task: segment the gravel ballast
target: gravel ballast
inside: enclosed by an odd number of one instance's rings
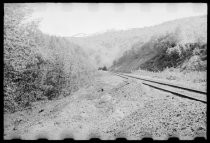
[[[10,139],[15,137],[23,139],[37,139],[39,138],[56,139],[72,138],[77,139],[89,139],[93,137],[103,139],[115,139],[121,137],[129,139],[141,139],[145,137],[149,137],[160,140],[169,138],[170,137],[177,137],[180,139],[187,139],[191,140],[197,137],[206,137],[206,104],[199,102],[181,98],[168,93],[156,90],[149,87],[136,80],[126,80],[106,72],[101,72],[101,76],[99,76],[92,87],[80,89],[80,90],[70,97],[66,97],[62,99],[43,104],[46,106],[34,108],[30,112],[24,111],[17,113],[8,115],[4,115],[4,139]],[[12,118],[14,120],[8,120]]]

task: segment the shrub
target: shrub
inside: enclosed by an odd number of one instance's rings
[[[202,70],[206,69],[206,62],[202,62],[207,59],[206,58],[206,44],[194,43],[180,43],[177,36],[172,33],[173,34],[168,34],[160,37],[156,39],[154,46],[154,50],[157,50],[158,54],[154,57],[148,61],[147,61],[140,66],[143,69],[147,69],[151,71],[161,71],[168,67],[172,67],[177,68],[181,67],[185,69],[198,70]],[[194,56],[198,55],[197,59],[192,60]],[[184,66],[182,65],[187,62],[188,62],[188,64]]]
[[[81,51],[80,47],[68,42],[69,41],[64,38],[46,35],[37,29],[37,22],[32,22],[23,24],[21,23],[25,18],[28,11],[24,4],[5,4],[4,9],[4,79],[4,110],[7,112],[16,112],[14,111],[25,109],[26,107],[30,107],[31,103],[38,100],[52,99],[57,98],[64,92],[66,97],[71,93],[76,90],[82,85],[80,81],[84,80],[83,83],[88,83],[89,78],[82,79],[82,75],[89,76],[89,73],[92,69],[88,66],[85,54]],[[82,73],[78,77],[77,75],[78,71]]]

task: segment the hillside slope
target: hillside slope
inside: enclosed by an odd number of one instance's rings
[[[185,69],[187,68],[190,69],[190,66],[194,66],[194,64],[198,64],[198,67],[193,67],[195,70],[204,69],[206,68],[206,58],[207,54],[206,50],[207,38],[207,17],[203,16],[199,17],[195,17],[183,19],[165,23],[161,25],[152,28],[155,34],[151,36],[150,40],[143,42],[140,40],[133,45],[130,50],[128,50],[117,60],[112,64],[111,70],[118,71],[128,72],[139,69],[139,68],[154,71],[161,71],[168,67],[179,67]]]
[[[92,36],[80,37],[69,37],[69,40],[81,46],[89,55],[97,66],[101,66],[105,65],[109,67],[113,64],[114,61],[118,61],[120,57],[122,57],[125,52],[133,48],[137,49],[150,40],[152,36],[157,36],[162,34],[174,32],[176,30],[181,31],[181,38],[183,42],[190,42],[194,41],[198,37],[205,37],[201,39],[206,39],[207,20],[207,16],[197,16],[195,17],[184,18],[176,20],[163,23],[162,24],[149,27],[139,28],[135,28],[127,30],[115,31],[111,30],[107,32],[99,34],[96,34]]]

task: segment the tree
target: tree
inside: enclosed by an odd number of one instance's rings
[[[44,34],[37,28],[39,20],[26,23],[22,23],[26,16],[32,12],[23,4],[5,4],[4,11],[4,81],[4,109],[8,112],[14,112],[21,109],[25,109],[25,107],[29,107],[32,102],[39,100],[56,98],[62,94],[66,94],[63,96],[69,96],[71,92],[77,90],[79,86],[88,82],[89,73],[91,69],[90,65],[87,61],[87,56],[83,53],[79,47],[67,41],[67,39],[59,37],[51,36]]]
[[[107,71],[107,67],[105,65],[102,69],[102,70]]]

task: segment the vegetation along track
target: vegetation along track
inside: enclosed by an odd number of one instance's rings
[[[207,92],[206,91],[202,91],[197,89],[193,89],[185,86],[169,82],[163,81],[158,80],[146,77],[141,77],[143,76],[129,74],[121,73],[113,73],[116,75],[125,78],[132,78],[136,79],[141,80],[143,84],[160,90],[172,93],[173,94],[181,97],[186,98],[197,101],[201,102],[206,104],[207,103],[206,98],[207,98],[206,96]]]

